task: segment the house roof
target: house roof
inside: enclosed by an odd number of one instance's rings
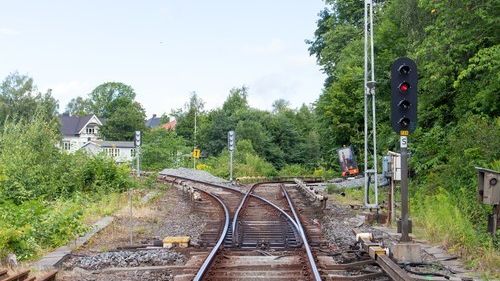
[[[161,118],[160,117],[156,117],[155,113],[151,118],[145,121],[145,123],[146,127],[150,128],[154,128],[159,126],[161,122]]]
[[[60,114],[61,133],[64,135],[71,136],[77,135],[89,121],[94,115],[76,116],[71,116],[66,114],[62,114],[61,116]]]
[[[130,141],[105,141],[95,140],[87,143],[83,146],[81,147],[84,147],[91,144],[104,148],[135,148],[134,142]]]
[[[162,125],[161,127],[167,130],[175,130],[176,126],[176,122],[177,123],[175,119],[167,123]]]

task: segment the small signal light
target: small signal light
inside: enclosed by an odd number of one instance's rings
[[[410,72],[410,67],[408,65],[404,65],[404,64],[400,66],[398,70],[401,73],[399,74],[406,75]]]
[[[410,107],[411,103],[408,100],[404,99],[406,100],[401,100],[398,105],[400,107],[405,110],[406,110]]]
[[[399,85],[399,89],[401,93],[406,93],[410,87],[410,85],[406,82],[404,82]]]
[[[410,119],[405,116],[404,117],[400,119],[398,123],[400,124],[401,128],[408,128],[410,124]]]

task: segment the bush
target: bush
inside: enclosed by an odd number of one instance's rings
[[[284,177],[302,176],[306,176],[311,175],[311,173],[308,169],[301,165],[297,164],[293,164],[289,165],[285,165],[279,172],[278,175]]]
[[[60,246],[85,230],[82,220],[83,212],[91,200],[95,201],[112,192],[124,190],[131,184],[128,165],[117,165],[113,159],[102,156],[92,157],[83,153],[67,154],[56,147],[60,137],[52,124],[45,121],[36,116],[30,122],[22,121],[17,122],[7,121],[0,136],[0,257],[14,251],[20,260],[34,258],[42,249]]]
[[[234,156],[233,177],[243,177],[252,176],[250,177],[263,176],[268,177],[277,175],[277,173],[273,165],[258,156],[249,140],[239,140],[236,149]],[[228,150],[221,152],[219,156],[205,159],[203,163],[198,164],[197,168],[205,170],[217,176],[225,178],[229,178],[229,155]]]

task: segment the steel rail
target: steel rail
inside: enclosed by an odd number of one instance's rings
[[[281,188],[287,200],[294,217],[296,221],[298,226],[298,230],[302,238],[306,251],[312,272],[316,281],[320,281],[322,280],[315,261],[313,255],[303,228],[299,218],[295,210],[295,208],[284,186],[285,185],[280,185]]]
[[[283,182],[262,182],[253,185],[241,201],[233,220],[233,226],[236,225],[239,212],[247,198],[251,196],[264,202],[276,209],[282,214],[293,224],[306,248],[306,250],[311,266],[316,281],[321,281],[321,278],[311,252],[309,245],[294,209],[289,200],[290,207],[296,218],[295,220],[281,208],[272,202],[264,198],[254,194],[252,194],[253,189],[259,185],[277,183],[283,184]],[[216,245],[212,250],[193,280],[196,281],[202,280],[203,276],[207,272],[215,257],[218,251],[220,246],[225,238],[228,229],[229,221],[229,212],[223,202],[214,194],[210,194],[219,201],[224,208],[226,215],[226,221],[224,230]],[[176,176],[170,176],[170,177],[182,179],[202,184],[225,189],[233,191],[242,194],[244,193],[240,190],[223,185]],[[209,193],[198,188],[194,188],[208,194]],[[285,190],[285,194],[289,201],[288,195]],[[234,235],[234,227],[233,230],[233,239]]]
[[[246,192],[244,197],[243,195],[243,198],[238,206],[238,207],[234,213],[233,219],[233,223],[231,227],[231,228],[233,232],[233,239],[235,236],[236,225],[238,222],[238,216],[240,213],[241,209],[243,209],[243,205],[245,205],[245,203],[252,190],[257,187],[258,183],[255,184],[251,186],[250,189],[247,193]]]
[[[195,182],[202,184],[225,189],[233,191],[241,194],[245,194],[245,193],[235,188],[234,188],[220,184],[209,182],[183,177],[163,174],[163,176],[167,176],[171,177],[185,180]],[[293,218],[278,206],[270,201],[260,196],[253,194],[249,194],[249,196],[251,196],[268,204],[274,208],[282,214],[298,229],[298,226]],[[292,181],[287,181],[283,182],[277,181],[279,182],[262,182],[257,184],[263,184],[284,183],[295,183]]]
[[[234,234],[238,232],[236,231],[237,227],[237,223],[240,211],[244,208],[243,207],[247,201],[247,197],[251,196],[264,202],[270,205],[277,210],[288,219],[290,223],[292,223],[297,231],[299,231],[299,227],[292,217],[283,210],[281,208],[270,201],[264,198],[254,194],[252,194],[253,191],[257,186],[265,184],[270,184],[267,182],[263,182],[261,183],[257,183],[253,185],[250,189],[245,195],[241,201],[233,217],[232,227],[233,235],[233,241],[236,237],[236,241],[238,242],[238,237]]]
[[[225,222],[224,227],[219,239],[216,244],[211,251],[198,271],[193,280],[196,281],[202,280],[202,279],[212,263],[218,251],[224,240],[228,230],[229,224],[229,213],[228,209],[222,200],[218,198],[215,194],[207,192],[197,188],[194,188],[201,191],[211,196],[217,200],[222,207],[224,211],[225,215]]]

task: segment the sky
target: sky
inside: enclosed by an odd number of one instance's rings
[[[74,1],[60,0],[38,1],[5,1],[0,10],[0,80],[15,71],[33,77],[41,92],[52,89],[54,97],[59,100],[61,113],[72,98],[79,96],[85,97],[99,84],[110,81],[121,82],[132,86],[138,94],[136,98],[146,109],[147,115],[169,113],[174,109],[183,107],[194,90],[205,103],[205,110],[220,107],[233,87],[247,86],[250,106],[262,109],[271,109],[273,101],[281,98],[289,101],[293,107],[314,102],[321,92],[325,76],[317,65],[314,57],[310,57],[304,39],[312,39],[319,13],[324,7],[323,0],[272,0],[237,1],[233,0],[196,1],[192,0],[123,1],[113,0],[84,0]]]

